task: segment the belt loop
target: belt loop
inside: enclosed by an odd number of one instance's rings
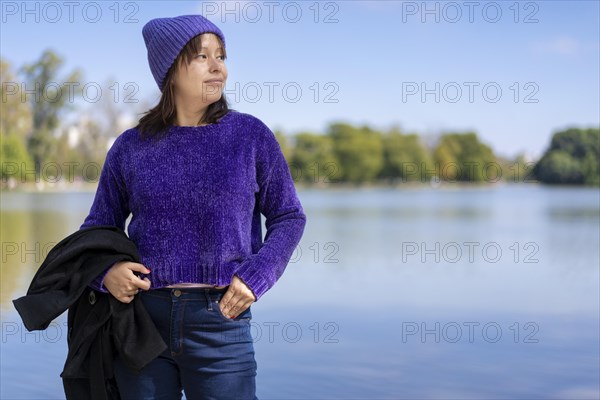
[[[209,288],[205,288],[204,290],[206,299],[208,306],[208,310],[210,311],[214,310],[212,308],[212,301],[211,297],[209,293]]]

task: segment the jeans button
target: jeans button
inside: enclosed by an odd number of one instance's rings
[[[182,293],[181,290],[177,289],[173,292],[176,297],[179,297],[181,294]]]

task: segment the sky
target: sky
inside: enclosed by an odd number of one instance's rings
[[[596,127],[600,125],[600,1],[585,1],[296,1],[242,1],[38,2],[2,1],[1,8],[0,54],[15,67],[35,61],[47,48],[56,51],[65,61],[61,76],[78,67],[84,74],[80,83],[91,87],[109,81],[115,86],[111,94],[122,109],[128,109],[127,98],[156,104],[160,93],[149,69],[141,28],[149,19],[200,13],[220,27],[226,38],[228,78],[225,91],[232,109],[255,115],[272,128],[291,134],[306,131],[323,133],[331,122],[346,122],[386,130],[395,126],[404,132],[433,136],[448,132],[473,131],[499,155],[512,157],[520,152],[537,159],[548,146],[553,133],[569,127]],[[91,110],[97,103],[86,101]],[[99,98],[93,91],[89,98]]]

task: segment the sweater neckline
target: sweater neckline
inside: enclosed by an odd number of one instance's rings
[[[198,126],[186,126],[170,125],[170,132],[197,132],[214,128],[221,126],[221,124],[233,114],[233,110],[229,110],[218,122],[206,125]]]

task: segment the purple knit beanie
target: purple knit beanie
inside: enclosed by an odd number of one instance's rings
[[[164,80],[169,69],[183,48],[189,40],[198,35],[204,33],[214,33],[219,37],[225,47],[225,39],[223,34],[219,28],[207,19],[201,15],[183,15],[178,17],[168,18],[159,18],[148,21],[143,27],[142,32],[148,53],[148,60],[152,74],[159,88],[162,93]]]

